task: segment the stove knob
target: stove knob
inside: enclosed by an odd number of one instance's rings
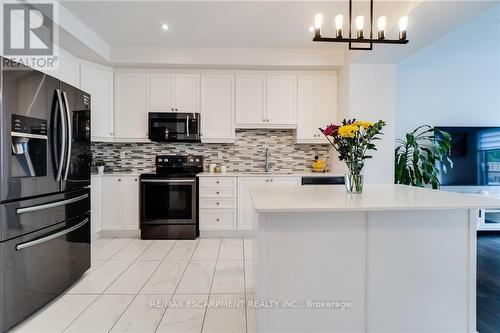
[[[162,158],[159,158],[158,161],[159,162],[161,163],[163,161]]]

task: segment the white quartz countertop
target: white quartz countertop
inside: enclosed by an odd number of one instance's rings
[[[199,177],[261,177],[265,176],[274,177],[344,177],[344,174],[339,174],[327,172],[318,173],[310,171],[310,172],[305,171],[303,172],[295,172],[290,172],[235,172],[217,173],[203,172],[196,175]]]
[[[255,210],[260,213],[271,212],[324,212],[347,211],[373,211],[396,210],[433,209],[467,209],[476,208],[480,209],[495,208],[500,208],[500,199],[491,198],[479,195],[455,193],[412,187],[404,185],[365,185],[363,194],[347,194],[344,186],[327,186],[275,187],[271,188],[255,187],[250,189]]]

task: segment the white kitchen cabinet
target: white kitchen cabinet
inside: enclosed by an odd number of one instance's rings
[[[266,176],[262,177],[238,177],[238,230],[252,230],[253,222],[256,216],[254,211],[250,193],[250,189],[254,187],[290,187],[295,187],[300,185],[300,177],[291,176],[289,177],[279,177]]]
[[[138,176],[121,176],[107,175],[102,177],[102,230],[139,230],[139,185]]]
[[[337,121],[338,98],[337,76],[332,75],[330,76],[299,76],[298,81],[298,109],[297,120],[296,143],[328,143],[326,139],[319,131],[319,128],[323,128],[327,125]]]
[[[234,75],[227,75],[203,75],[201,78],[201,98],[202,136],[201,138],[203,143],[235,143],[234,113]]]
[[[278,125],[286,127],[293,127],[297,125],[297,76],[286,76],[282,75],[280,76],[267,76],[266,87],[267,87],[266,100],[266,122],[273,125]]]
[[[237,177],[201,177],[199,184],[199,199],[200,231],[203,233],[214,231],[237,231],[237,216],[236,212],[237,206],[237,202],[236,198],[237,194]]]
[[[236,125],[242,127],[257,127],[266,123],[266,75],[246,74],[238,74],[236,80]]]
[[[48,74],[62,81],[75,87],[80,88],[80,64],[79,60],[68,53],[59,48],[59,56],[57,64],[58,68],[56,70],[52,70],[44,71]]]
[[[90,192],[91,198],[91,235],[98,234],[102,229],[102,179],[100,176],[91,176],[91,194]]]
[[[149,92],[150,75],[148,73],[134,72],[119,72],[115,74],[115,137],[119,139],[136,140],[143,140],[147,139],[147,128]]]
[[[297,120],[297,77],[293,75],[282,75],[248,74],[246,73],[237,75],[236,88],[236,126],[242,128],[295,128]]]
[[[199,112],[200,96],[200,77],[196,74],[155,74],[151,74],[150,109],[156,111],[170,111],[192,113]]]
[[[111,141],[114,135],[114,121],[113,98],[113,69],[111,68],[87,63],[80,66],[80,81],[81,89],[85,91],[91,95],[91,135],[93,141]]]
[[[175,76],[172,74],[151,74],[151,91],[150,95],[151,105],[151,110],[160,111],[174,111],[175,104],[174,101],[174,94]]]

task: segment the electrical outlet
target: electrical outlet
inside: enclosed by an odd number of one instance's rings
[[[127,155],[125,151],[121,151],[120,154],[120,158],[122,159],[126,158]]]
[[[218,154],[218,160],[221,161],[223,160],[223,156],[222,152],[219,151]]]

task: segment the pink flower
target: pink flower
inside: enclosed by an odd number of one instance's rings
[[[325,130],[322,131],[322,133],[326,136],[334,136],[336,133],[338,129],[338,126],[332,124],[332,125],[327,126]]]

